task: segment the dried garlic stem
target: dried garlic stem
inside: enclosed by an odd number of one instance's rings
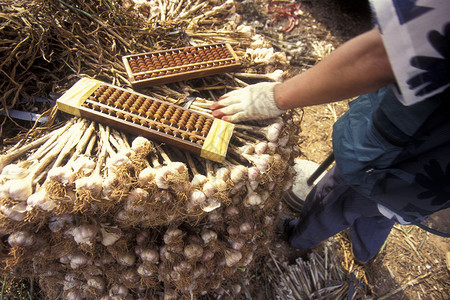
[[[85,131],[83,135],[77,144],[76,147],[74,154],[72,155],[67,164],[68,164],[74,161],[84,151],[90,141],[91,137],[95,130],[94,122],[90,122],[89,126]]]
[[[20,157],[27,152],[35,148],[39,147],[38,150],[27,159],[31,161],[37,158],[36,153],[40,152],[41,148],[46,148],[55,141],[58,137],[60,135],[68,128],[73,124],[73,120],[71,120],[63,127],[57,130],[55,130],[40,138],[13,151],[8,153],[4,155],[0,155],[0,173],[4,167]]]
[[[197,169],[192,157],[190,153],[186,152],[185,151],[185,155],[188,162],[188,165],[194,176],[198,174],[200,174]]]
[[[110,133],[110,128],[109,126],[103,127],[103,125],[99,124],[98,123],[100,134],[101,132],[102,143],[104,143],[107,152],[109,156],[114,156],[116,153],[111,146],[109,139]]]
[[[6,196],[14,200],[19,201],[26,201],[29,196],[33,193],[34,188],[33,181],[37,177],[46,170],[47,166],[52,163],[57,156],[61,153],[69,139],[72,137],[71,132],[65,132],[58,140],[59,142],[46,156],[37,163],[27,170],[29,170],[29,172],[24,179],[16,179],[8,181],[2,187]]]
[[[87,146],[85,150],[85,155],[89,157],[90,156],[92,155],[92,151],[97,139],[97,135],[95,134],[96,135],[92,135]]]
[[[39,160],[59,142],[58,140],[60,136],[69,130],[73,125],[79,121],[80,120],[75,118],[71,120],[62,128],[58,129],[52,137],[51,139],[50,139],[45,143],[34,153],[27,158],[27,160]]]
[[[228,73],[225,74],[225,75],[232,79],[234,81],[239,85],[243,87],[245,87],[249,85],[250,84],[248,84],[241,80]]]
[[[53,165],[56,167],[60,166],[60,165],[68,153],[76,146],[84,132],[87,122],[86,120],[82,120],[82,122],[76,124],[76,125],[81,124],[80,126],[74,126],[73,132],[74,131],[75,131],[70,137],[56,159]]]
[[[34,149],[34,148],[38,147],[47,141],[53,136],[55,135],[55,131],[50,133],[32,142],[6,154],[0,156],[0,172],[2,171],[4,167],[18,158],[30,150]]]

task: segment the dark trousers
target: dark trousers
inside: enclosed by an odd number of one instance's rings
[[[362,262],[367,262],[376,255],[388,236],[396,221],[384,217],[379,211],[375,202],[358,193],[347,184],[341,176],[335,165],[313,189],[307,196],[301,215],[298,219],[291,221],[290,225],[294,227],[290,240],[292,246],[299,249],[309,249],[314,247],[324,240],[336,234],[345,229],[350,228],[350,235],[354,254],[357,259]]]

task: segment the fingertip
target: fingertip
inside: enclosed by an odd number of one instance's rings
[[[214,110],[216,111],[212,111],[212,116],[216,118],[221,118],[222,118],[222,120],[225,115],[222,111],[218,110]]]

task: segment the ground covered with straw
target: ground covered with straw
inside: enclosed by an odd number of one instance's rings
[[[69,125],[87,134],[67,138],[74,145],[71,158],[54,156],[62,167],[82,155],[95,157],[92,169],[80,169],[71,183],[36,177],[61,205],[52,211],[50,201],[39,204],[39,208],[25,212],[11,208],[20,203],[2,202],[1,262],[4,276],[0,299],[75,299],[80,293],[76,285],[85,285],[84,295],[95,300],[106,293],[111,298],[157,298],[322,299],[448,299],[449,292],[448,242],[410,226],[396,226],[379,255],[369,265],[359,266],[353,260],[350,243],[345,232],[323,243],[306,256],[301,256],[273,232],[273,225],[279,210],[292,215],[297,214],[278,201],[284,189],[274,189],[262,206],[249,207],[247,193],[252,187],[216,192],[214,198],[224,205],[217,209],[217,201],[210,201],[207,206],[188,205],[187,182],[196,174],[221,174],[219,167],[194,157],[186,158],[176,150],[156,144],[132,144],[135,138],[92,122],[75,120],[52,109],[53,102],[81,77],[93,78],[124,88],[131,88],[122,60],[122,55],[208,43],[230,43],[242,61],[242,68],[234,74],[219,75],[139,90],[144,94],[174,103],[181,103],[189,96],[204,99],[214,100],[227,91],[260,81],[272,80],[273,71],[282,70],[281,78],[287,78],[310,67],[343,42],[370,27],[370,15],[364,0],[352,5],[346,1],[297,1],[297,22],[288,33],[288,17],[274,18],[267,7],[268,1],[130,1],[73,1],[52,0],[48,1],[1,1],[0,6],[0,29],[1,79],[0,84],[1,116],[0,143],[2,153],[9,153]],[[294,156],[320,164],[331,151],[331,126],[347,108],[347,101],[295,111],[285,118],[291,126],[282,129],[293,151],[289,153],[274,151],[290,163],[280,169],[273,164],[270,172],[260,178],[257,193],[273,189],[273,177],[283,174],[281,181],[295,175],[290,172]],[[92,189],[76,190],[75,179],[106,176],[101,165],[124,174],[109,189],[108,199],[115,199],[120,205],[109,205]],[[29,249],[23,244],[12,249],[10,235],[17,224],[4,217],[6,211],[25,218],[28,222],[23,231],[40,233]],[[184,163],[178,175],[170,175],[157,187],[138,177],[148,167],[156,169],[180,161]],[[131,164],[112,163],[106,166],[106,157],[127,152]],[[16,110],[39,114],[41,118],[37,123],[13,117]],[[239,145],[258,141],[259,137],[241,135]],[[249,161],[238,155],[228,161],[236,165]],[[146,194],[157,195],[158,202],[144,201]],[[228,174],[228,186],[240,186]],[[47,226],[52,223],[64,229],[54,231]],[[241,226],[243,219],[253,221],[250,225]],[[154,262],[158,248],[161,258]],[[150,218],[141,211],[152,211]],[[228,207],[239,207],[238,212]],[[212,254],[213,260],[204,257]]]

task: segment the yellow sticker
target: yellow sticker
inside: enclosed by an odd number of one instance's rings
[[[218,162],[222,162],[226,155],[228,147],[235,125],[231,123],[219,119],[215,119],[206,138],[201,150],[201,157],[214,161]]]
[[[94,79],[82,78],[77,82],[57,100],[57,105],[60,110],[73,115],[80,117],[80,113],[79,108],[92,93],[99,87],[104,83]]]

